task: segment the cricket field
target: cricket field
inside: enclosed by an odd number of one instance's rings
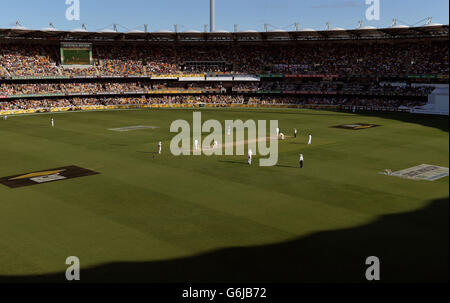
[[[81,282],[366,282],[366,258],[373,255],[380,259],[381,282],[448,282],[449,236],[449,177],[443,177],[433,181],[408,179],[382,174],[385,169],[399,171],[424,164],[449,168],[449,146],[448,117],[418,116],[403,113],[367,114],[289,109],[201,109],[203,120],[278,120],[280,129],[289,137],[279,141],[279,158],[276,167],[259,167],[257,154],[251,167],[247,163],[247,156],[173,156],[168,148],[175,133],[170,133],[170,122],[179,119],[192,120],[193,109],[153,109],[143,110],[75,112],[8,117],[0,122],[0,195],[0,282],[65,282],[66,257],[78,256],[81,266]],[[305,168],[298,168],[299,153],[305,156]],[[158,141],[162,141],[162,155],[156,154]],[[312,134],[312,145],[307,146],[307,135]],[[298,128],[298,138],[293,138],[293,128]],[[50,118],[55,119],[55,128],[51,127]],[[48,175],[57,176],[48,183]]]

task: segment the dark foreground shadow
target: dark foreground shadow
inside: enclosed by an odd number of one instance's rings
[[[303,282],[364,282],[366,268],[365,261],[368,256],[376,256],[381,260],[381,282],[449,282],[449,199],[432,201],[426,208],[413,212],[384,216],[366,225],[348,229],[315,233],[305,237],[282,243],[260,246],[226,248],[191,257],[161,261],[126,263],[111,263],[81,270],[81,282]],[[20,277],[0,276],[0,282],[64,282],[64,273]]]

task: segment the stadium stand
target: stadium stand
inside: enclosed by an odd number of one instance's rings
[[[174,52],[158,47],[100,47],[96,49],[95,66],[86,68],[67,69],[63,72],[57,65],[57,57],[58,47],[15,45],[2,46],[0,53],[2,68],[12,76],[55,76],[64,74],[74,76],[90,76],[94,75],[111,76],[149,76],[156,74],[203,73],[210,72],[231,72],[235,74],[250,74],[273,73],[321,75],[375,75],[380,76],[406,74],[448,74],[448,45],[444,41],[419,44],[402,43],[398,44],[362,44],[356,48],[352,45],[340,44],[326,45],[315,45],[241,46],[233,47],[213,46],[182,46]]]
[[[448,26],[395,29],[390,28],[364,32],[350,31],[302,33],[298,32],[271,33],[185,34],[167,34],[147,33],[132,36],[122,33],[103,34],[97,33],[84,34],[59,31],[45,34],[39,31],[0,30],[0,110],[74,108],[86,106],[177,104],[219,104],[264,105],[284,104],[301,106],[306,105],[332,105],[345,110],[373,110],[382,108],[406,111],[425,105],[437,85],[448,84],[449,63],[448,54]],[[61,44],[67,40],[92,45],[91,64],[79,65],[62,65]]]

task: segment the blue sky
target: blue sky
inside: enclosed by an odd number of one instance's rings
[[[286,29],[295,22],[299,22],[300,27],[308,27],[318,29],[324,29],[326,22],[330,22],[332,27],[355,28],[359,19],[363,20],[364,24],[380,27],[388,27],[394,17],[400,19],[400,23],[413,24],[427,17],[432,16],[434,22],[449,24],[449,0],[380,0],[380,21],[365,21],[366,0],[216,0],[216,29],[233,31],[233,24],[239,24],[239,30],[253,29],[262,31],[265,23],[270,24],[269,28],[275,27]],[[209,0],[80,0],[80,21],[67,21],[65,15],[67,7],[66,0],[0,0],[0,28],[12,27],[17,19],[27,28],[40,29],[47,26],[51,20],[59,30],[68,30],[80,27],[83,22],[87,25],[88,30],[95,31],[103,29],[114,23],[120,24],[119,31],[137,28],[141,25],[148,24],[151,31],[166,29],[173,29],[173,24],[179,24],[179,31],[193,29],[202,31],[204,24],[209,24]]]

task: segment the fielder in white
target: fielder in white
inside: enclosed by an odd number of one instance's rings
[[[213,147],[213,149],[216,149],[218,147],[218,143],[217,140],[214,140]]]
[[[248,154],[248,164],[251,165],[252,161],[252,157],[253,153],[251,149],[249,149]]]
[[[276,130],[277,138],[279,136],[280,130],[277,126]]]
[[[52,117],[51,122],[51,126],[54,127],[54,119]]]
[[[312,135],[310,134],[309,136],[308,145],[311,145],[312,143]]]
[[[158,154],[161,154],[162,150],[162,143],[160,140],[158,143]]]
[[[194,140],[194,150],[196,150],[197,151],[199,147],[198,144],[198,140],[196,140],[198,139]]]

